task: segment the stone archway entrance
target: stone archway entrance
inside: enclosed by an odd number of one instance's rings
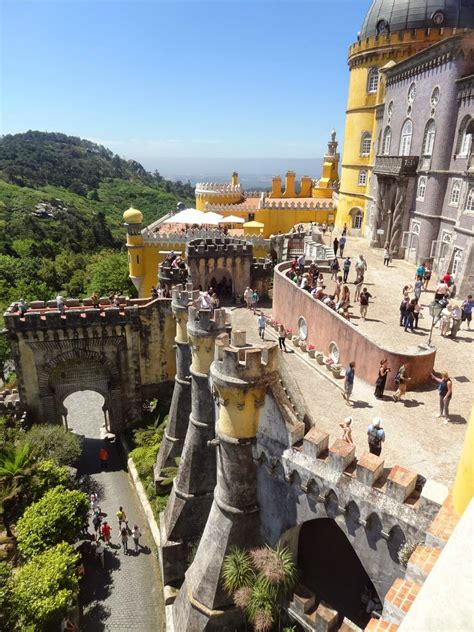
[[[302,525],[299,534],[297,559],[300,582],[315,594],[317,601],[322,601],[364,629],[370,619],[370,615],[367,611],[368,598],[374,598],[380,602],[375,587],[348,539],[334,520],[330,518],[321,518],[308,521]]]
[[[215,269],[208,274],[207,285],[211,287],[215,290],[221,301],[231,300],[233,293],[233,286],[232,275],[229,269],[225,268],[218,269]]]
[[[63,402],[72,394],[79,391],[94,391],[103,397],[103,404],[104,424],[107,430],[115,434],[120,431],[123,423],[123,407],[121,394],[118,385],[118,372],[115,366],[95,352],[89,351],[85,353],[68,353],[60,355],[52,362],[44,368],[40,377],[40,397],[43,411],[53,423],[61,423],[68,427],[67,417],[69,412]]]

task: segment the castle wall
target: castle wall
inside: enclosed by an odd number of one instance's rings
[[[382,358],[387,358],[389,363],[395,370],[390,373],[387,382],[387,388],[394,389],[394,377],[398,368],[405,362],[410,362],[410,389],[427,383],[434,366],[435,350],[410,354],[384,348],[366,336],[345,319],[303,290],[285,276],[285,271],[290,267],[288,262],[275,267],[272,316],[279,322],[296,332],[298,331],[298,321],[301,316],[305,318],[308,330],[308,342],[315,345],[318,350],[329,356],[329,345],[335,341],[339,349],[341,365],[346,366],[352,361],[356,361],[356,377],[374,384],[377,376],[377,368]]]

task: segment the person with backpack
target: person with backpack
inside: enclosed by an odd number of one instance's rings
[[[369,451],[373,455],[380,456],[382,449],[382,444],[385,440],[385,433],[382,427],[382,419],[379,417],[374,417],[372,424],[369,425],[367,430]]]
[[[439,418],[444,418],[444,422],[446,425],[449,421],[449,407],[453,392],[452,385],[452,381],[447,371],[441,371],[441,378],[436,377],[433,373],[431,375],[432,379],[438,383],[440,413],[436,416]]]
[[[411,378],[408,373],[409,363],[406,363],[400,367],[394,379],[395,384],[399,387],[393,396],[395,402],[401,401],[402,397],[406,392],[407,388],[407,383]]]
[[[128,530],[126,526],[123,526],[120,532],[123,549],[124,553],[126,556],[128,552]]]
[[[94,512],[92,520],[93,525],[96,535],[100,532],[101,523],[102,519],[100,513],[98,509],[97,508]]]
[[[351,261],[350,257],[346,257],[343,264],[343,279],[344,283],[347,283],[347,281],[351,265]]]

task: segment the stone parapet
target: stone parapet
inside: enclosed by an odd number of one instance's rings
[[[223,243],[215,242],[211,242],[210,240],[202,241],[199,243],[188,243],[187,248],[187,259],[194,257],[202,258],[213,257],[232,256],[230,257],[243,256],[253,257],[253,247],[246,240],[234,239],[226,239]]]
[[[229,341],[228,334],[221,334],[216,341],[216,352],[212,371],[213,379],[218,383],[227,383],[234,386],[249,382],[256,383],[274,379],[278,364],[278,348],[275,343],[268,347],[254,347],[245,345],[245,332],[237,332],[240,334],[237,338],[236,331],[233,335],[232,343],[237,341],[240,346],[233,346]]]
[[[189,307],[188,326],[188,331],[190,335],[197,337],[207,337],[210,335],[216,335],[221,330],[225,328],[227,321],[226,310],[221,308],[213,311],[210,309],[201,309],[194,307]]]
[[[187,310],[199,297],[199,290],[194,290],[191,282],[184,285],[180,283],[174,287],[171,292],[171,305],[173,312],[183,310]]]

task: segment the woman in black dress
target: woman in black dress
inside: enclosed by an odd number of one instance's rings
[[[386,383],[387,375],[391,370],[387,365],[387,359],[383,359],[380,363],[378,374],[378,376],[375,387],[375,397],[382,400],[383,396]]]

